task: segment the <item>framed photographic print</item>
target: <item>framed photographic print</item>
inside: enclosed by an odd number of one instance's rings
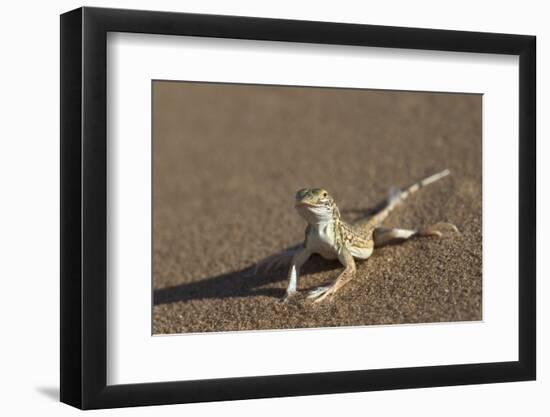
[[[532,36],[146,11],[82,8],[61,15],[61,401],[85,409],[531,380],[536,376],[535,258],[536,232],[535,153],[535,40]]]

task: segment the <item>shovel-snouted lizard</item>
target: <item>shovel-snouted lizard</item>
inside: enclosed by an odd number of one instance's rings
[[[288,279],[285,301],[296,294],[297,281],[300,269],[312,254],[318,254],[327,259],[338,259],[345,268],[344,270],[331,285],[322,286],[310,291],[308,297],[315,302],[319,302],[334,294],[346,284],[353,279],[356,273],[355,259],[368,259],[373,252],[374,248],[395,241],[403,241],[416,236],[442,236],[440,228],[445,227],[458,231],[454,225],[447,223],[438,223],[427,228],[416,230],[380,227],[381,222],[390,214],[393,209],[410,195],[425,186],[450,174],[449,170],[445,170],[416,183],[404,190],[395,190],[390,196],[384,208],[371,217],[349,225],[341,218],[340,213],[333,197],[323,188],[307,188],[299,190],[296,194],[295,206],[298,212],[308,223],[305,233],[305,241],[292,258]]]

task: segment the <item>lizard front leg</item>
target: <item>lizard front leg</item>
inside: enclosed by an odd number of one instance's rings
[[[285,302],[289,300],[292,296],[296,294],[297,289],[297,281],[300,270],[304,263],[308,260],[312,253],[305,247],[297,251],[294,255],[292,259],[291,264],[288,275],[288,284],[285,297],[283,301]]]
[[[345,247],[338,253],[338,258],[345,268],[343,272],[338,277],[331,286],[319,287],[309,293],[308,298],[313,299],[315,303],[320,302],[327,298],[329,296],[334,294],[342,287],[354,278],[356,273],[356,267],[354,259],[349,250]]]

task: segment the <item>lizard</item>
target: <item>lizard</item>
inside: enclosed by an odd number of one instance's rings
[[[385,228],[380,225],[395,208],[399,205],[409,196],[425,186],[448,176],[451,172],[447,169],[415,183],[404,189],[394,189],[387,200],[385,206],[372,216],[350,224],[342,219],[334,198],[328,191],[322,188],[304,188],[297,191],[295,197],[295,207],[300,215],[307,223],[304,242],[293,253],[288,274],[288,284],[283,302],[290,300],[297,292],[297,282],[300,269],[312,254],[318,254],[327,259],[336,259],[345,267],[332,284],[321,286],[309,292],[307,297],[317,303],[331,297],[356,276],[356,266],[355,259],[366,260],[371,256],[375,248],[394,241],[404,241],[413,237],[422,236],[442,236],[441,228],[449,228],[458,233],[458,230],[454,224],[440,222],[426,228],[420,229]]]

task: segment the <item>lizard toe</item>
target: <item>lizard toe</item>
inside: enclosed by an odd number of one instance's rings
[[[320,286],[309,292],[307,298],[310,299],[316,299],[324,295],[331,287],[329,286]]]

